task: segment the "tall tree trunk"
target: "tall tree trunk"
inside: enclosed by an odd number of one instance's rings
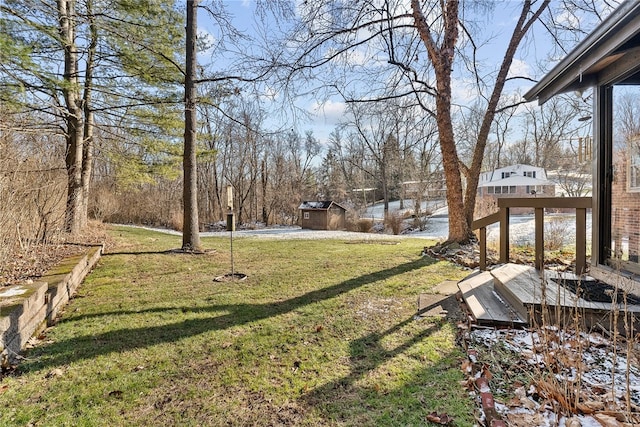
[[[83,115],[82,100],[79,93],[78,70],[78,54],[75,42],[75,2],[71,0],[58,0],[57,5],[59,24],[58,30],[63,43],[64,57],[64,77],[65,83],[62,89],[67,110],[65,117],[67,132],[66,139],[67,143],[65,160],[67,175],[67,196],[65,216],[65,227],[68,232],[77,233],[82,229],[82,187],[83,145]]]
[[[88,218],[88,205],[93,163],[93,150],[94,142],[93,138],[94,126],[94,114],[91,108],[92,100],[93,76],[95,65],[95,55],[98,42],[98,31],[95,22],[95,17],[93,14],[93,1],[87,0],[86,4],[88,15],[90,30],[90,41],[87,55],[84,88],[83,102],[84,112],[84,135],[82,157],[82,163],[81,180],[82,184],[81,205],[79,216],[80,225],[84,228],[87,224]]]
[[[470,225],[467,221],[465,215],[460,163],[457,153],[451,115],[451,75],[455,48],[458,37],[458,16],[459,0],[448,0],[443,8],[444,32],[441,45],[437,46],[432,36],[431,31],[425,17],[422,13],[419,0],[412,0],[411,5],[418,32],[427,49],[428,55],[435,69],[437,88],[436,101],[437,123],[447,191],[447,200],[449,215],[449,241],[464,242],[468,241],[472,235]]]
[[[184,176],[183,193],[183,230],[182,249],[186,251],[196,251],[201,249],[199,230],[197,195],[197,170],[196,157],[197,135],[196,96],[195,83],[197,63],[196,43],[197,33],[197,9],[199,0],[187,0],[186,37],[186,64],[185,87],[185,123],[183,169]]]
[[[466,242],[472,237],[471,227],[475,206],[478,183],[489,132],[496,113],[496,109],[505,84],[509,69],[521,40],[548,5],[551,0],[544,0],[536,11],[531,14],[532,0],[524,0],[521,14],[512,35],[493,89],[476,142],[471,166],[467,168],[458,158],[451,117],[451,74],[455,49],[458,38],[458,22],[459,0],[441,1],[444,25],[440,47],[436,44],[428,22],[421,10],[420,0],[411,0],[411,6],[418,33],[427,49],[430,60],[434,67],[436,78],[436,115],[447,190],[447,201],[449,213],[449,241]],[[462,185],[462,173],[466,179],[466,191]]]

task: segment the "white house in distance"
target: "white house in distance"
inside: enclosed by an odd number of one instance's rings
[[[534,197],[537,195],[547,197],[555,197],[556,184],[547,179],[547,174],[544,168],[521,164],[517,164],[481,173],[478,188],[478,202],[486,206],[488,203],[495,202],[495,199],[503,197]],[[516,212],[514,208],[514,213],[526,213],[524,212]]]

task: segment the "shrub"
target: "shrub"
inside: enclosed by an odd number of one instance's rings
[[[397,212],[393,212],[388,214],[385,218],[385,227],[391,230],[394,235],[398,235],[402,231],[404,218]]]
[[[571,235],[571,229],[567,227],[566,219],[559,217],[551,217],[544,225],[544,240],[545,248],[549,250],[558,250],[562,248],[570,235]]]
[[[362,218],[357,221],[356,226],[357,226],[356,231],[366,233],[370,232],[373,227],[373,223],[374,223],[372,219],[371,219]]]

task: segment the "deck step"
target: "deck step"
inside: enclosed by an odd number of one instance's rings
[[[505,264],[490,271],[494,279],[494,285],[496,292],[509,302],[517,311],[522,318],[529,320],[529,314],[531,305],[540,300],[541,293],[542,293],[540,284],[542,280],[538,271],[532,266],[516,264]]]
[[[516,307],[528,313],[533,306],[540,306],[544,301],[546,305],[572,307],[576,306],[577,298],[572,292],[568,291],[549,279],[562,276],[569,278],[578,277],[570,273],[560,273],[547,270],[542,273],[531,266],[514,264],[506,264],[490,271],[495,279],[496,291]]]
[[[484,271],[469,276],[457,284],[468,307],[478,324],[515,326],[516,325],[526,325],[528,320],[527,316],[521,316],[518,310],[514,309],[507,301],[495,292],[494,285],[494,278],[490,271]]]

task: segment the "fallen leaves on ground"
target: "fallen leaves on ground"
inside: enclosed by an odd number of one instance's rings
[[[453,420],[450,416],[445,413],[439,414],[437,412],[433,412],[429,414],[428,414],[426,418],[430,422],[442,425],[448,425],[452,424]]]
[[[496,402],[496,410],[509,426],[544,426],[548,425],[625,427],[640,424],[640,370],[638,366],[639,346],[634,341],[627,342],[618,336],[615,344],[599,334],[574,333],[553,328],[541,330],[487,329],[478,328],[465,331],[465,341],[473,355],[462,367],[463,371],[476,377],[484,376],[488,380]],[[478,393],[477,389],[469,387],[470,393]]]

